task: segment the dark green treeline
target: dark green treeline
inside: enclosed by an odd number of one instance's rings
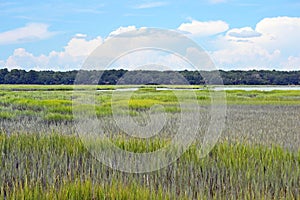
[[[119,84],[184,84],[199,85],[208,84],[206,80],[211,80],[218,79],[215,72],[207,71],[177,71],[179,72],[171,71],[133,71],[121,70],[93,71],[81,71],[80,76],[77,75],[79,71],[76,70],[63,72],[59,71],[36,71],[32,70],[28,71],[16,69],[10,70],[5,68],[0,70],[0,84],[35,84],[52,85],[63,84],[67,85],[74,84],[75,79],[78,80],[77,84],[106,84],[110,85]],[[240,70],[232,71],[226,71],[220,70],[219,72],[225,85],[300,85],[300,71],[275,71],[261,70],[239,71]]]

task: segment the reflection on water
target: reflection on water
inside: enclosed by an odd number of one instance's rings
[[[104,92],[113,91],[121,91],[119,92],[125,91],[123,92],[128,91],[136,91],[140,88],[133,87],[135,88],[123,88],[109,89],[97,89],[97,91],[99,91],[103,92],[104,90]]]
[[[218,87],[214,87],[211,89],[216,91],[227,90],[236,90],[253,91],[255,90],[260,91],[264,91],[283,90],[300,90],[300,86],[222,86],[224,87],[219,86]],[[177,90],[193,90],[191,91],[204,90],[208,88],[175,88],[161,87],[157,87],[159,88],[154,88],[158,91]],[[117,91],[121,92],[132,91],[136,91],[140,88],[136,87],[130,87],[126,88],[117,88],[112,90],[110,89],[99,89],[96,91]]]
[[[157,91],[174,90],[203,90],[203,88],[156,88]]]
[[[300,86],[249,86],[237,87],[229,86],[226,86],[222,87],[216,87],[213,89],[217,91],[224,90],[236,90],[253,91],[255,90],[260,91],[265,91],[282,90],[300,90]]]

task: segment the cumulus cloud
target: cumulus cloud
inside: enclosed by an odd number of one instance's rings
[[[208,21],[204,22],[195,20],[191,20],[193,21],[186,23],[182,23],[178,28],[179,31],[185,32],[189,34],[191,34],[195,36],[209,36],[224,32],[228,30],[229,29],[229,25],[225,22],[220,20],[216,21]]]
[[[292,17],[276,17],[274,18],[267,18],[263,19],[257,23],[255,28],[247,27],[229,29],[228,23],[221,21],[216,21],[202,22],[194,20],[188,23],[184,23],[179,26],[177,30],[187,33],[192,36],[217,36],[208,43],[213,45],[205,48],[210,50],[209,54],[213,59],[217,67],[225,70],[232,69],[261,69],[300,70],[300,38],[300,18]],[[17,48],[11,56],[4,60],[0,61],[0,65],[9,68],[16,68],[46,70],[64,70],[79,69],[86,58],[95,48],[103,42],[101,36],[89,39],[87,35],[79,33],[70,39],[62,51],[53,51],[49,53],[40,55],[34,55],[23,48]],[[158,55],[149,53],[147,54],[136,54],[132,56],[142,63],[151,63],[154,58],[167,65],[176,62],[180,63],[174,55]],[[121,27],[111,32],[106,39],[125,32],[142,29],[134,26]],[[128,59],[123,59],[124,63],[130,64],[132,60],[129,55]],[[149,44],[161,41],[150,41]],[[132,67],[137,63],[131,63]],[[12,36],[7,38],[14,38]]]
[[[48,38],[56,34],[56,32],[52,32],[48,30],[49,26],[49,25],[41,23],[30,23],[23,27],[22,27],[4,32],[0,33],[0,45],[4,45],[11,44],[20,43],[31,42]]]
[[[108,37],[109,38],[120,34],[123,33],[130,31],[134,31],[138,29],[134,26],[130,26],[124,27],[122,26],[117,29],[111,32]]]
[[[86,38],[88,36],[85,34],[77,33],[77,35],[76,33],[74,37],[79,39],[80,38]]]
[[[248,69],[249,67],[255,68],[274,69],[289,70],[292,68],[296,68],[300,66],[299,51],[300,53],[300,46],[295,44],[300,44],[300,18],[286,17],[277,17],[273,18],[266,18],[257,23],[255,29],[248,27],[237,29],[231,29],[223,36],[215,40],[215,47],[216,51],[210,52],[219,68],[228,69],[239,68]]]
[[[300,44],[300,18],[298,17],[276,17],[274,18],[266,18],[260,21],[256,26],[256,31],[263,33],[263,37],[257,38],[257,42],[260,43],[265,46],[270,50],[276,48],[280,48],[284,49],[290,53],[297,52],[297,54],[300,50],[300,46],[296,44]]]
[[[114,62],[110,67],[116,69],[120,69],[125,67],[125,69],[132,70],[158,70],[162,71],[167,70],[181,70],[188,69],[193,70],[192,65],[185,60],[178,56],[172,53],[167,52],[148,49],[144,49],[146,50],[134,51],[124,55]]]
[[[99,36],[92,39],[88,39],[86,34],[78,33],[72,37],[62,51],[52,51],[48,54],[34,55],[23,48],[19,48],[15,49],[14,53],[10,56],[4,61],[0,62],[1,65],[10,69],[17,68],[29,69],[44,70],[64,70],[79,69],[82,65],[85,60],[92,51],[103,42],[103,38]],[[130,31],[137,30],[136,26],[130,26],[126,27],[121,27],[111,32],[106,39],[122,33]]]
[[[266,49],[258,45],[251,43],[247,43],[229,42],[227,47],[210,53],[212,57],[218,66],[218,67],[223,69],[225,68],[230,69],[239,68],[237,69],[253,68],[257,69],[260,68],[270,68],[277,67],[278,64],[274,65],[280,56],[280,50],[275,50],[272,52],[267,51]]]
[[[300,25],[300,18],[298,17],[276,17],[272,18],[265,18],[258,23],[255,29],[261,32],[265,32],[270,34],[272,33],[276,35],[281,35],[284,33],[292,34],[295,35],[295,32],[293,31],[299,31]]]
[[[5,67],[7,67],[10,69],[18,68],[23,69],[30,69],[34,68],[39,65],[47,63],[47,57],[44,55],[37,56],[37,57],[32,54],[28,52],[23,48],[18,48],[14,50],[13,55],[9,56],[5,64]]]
[[[237,29],[232,29],[229,31],[227,33],[228,36],[236,38],[244,38],[248,39],[246,38],[260,37],[262,34],[254,30],[250,27],[243,27],[245,28]]]
[[[63,51],[51,51],[48,55],[44,55],[44,54],[36,56],[22,48],[15,49],[13,55],[9,56],[4,65],[10,69],[17,68],[29,69],[44,70],[70,70],[76,68],[80,68],[82,64],[88,55],[98,46],[102,43],[102,37],[97,37],[93,39],[89,40],[86,39],[87,36],[83,34],[76,34],[68,43],[65,47]]]
[[[90,54],[94,49],[102,43],[102,38],[99,36],[93,39],[89,40],[86,39],[87,35],[81,34],[76,34],[75,37],[72,38],[65,47],[65,53],[70,55],[71,56],[75,57],[82,56],[86,56]]]

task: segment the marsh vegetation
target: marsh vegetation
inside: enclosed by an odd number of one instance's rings
[[[217,143],[208,156],[200,159],[198,149],[201,144],[201,137],[196,140],[185,153],[172,164],[157,171],[138,174],[121,172],[110,168],[104,165],[91,155],[77,135],[74,126],[73,107],[72,101],[74,97],[73,86],[36,86],[2,85],[0,92],[0,170],[0,199],[7,199],[299,199],[300,189],[300,95],[299,91],[244,91],[240,90],[226,91],[227,99],[227,106],[226,125]],[[95,109],[97,118],[102,122],[112,142],[121,149],[133,152],[152,152],[167,145],[176,132],[177,121],[176,117],[182,111],[178,104],[178,100],[171,90],[156,90],[154,86],[144,86],[135,91],[129,101],[122,100],[123,91],[112,103],[111,95],[116,86],[96,86],[101,90],[109,90],[95,92],[95,98],[97,102]],[[146,139],[142,139],[127,137],[115,124],[111,123],[112,112],[111,107],[114,103],[121,112],[127,112],[131,117],[136,117],[148,111],[153,105],[158,104],[162,105],[165,111],[170,118],[159,136]],[[194,91],[201,109],[202,130],[204,135],[209,120],[210,92],[206,89]],[[79,90],[84,92],[90,86],[81,86]],[[184,97],[187,91],[183,90],[179,93]]]

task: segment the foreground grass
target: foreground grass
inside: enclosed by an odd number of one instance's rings
[[[55,134],[46,135],[36,134],[14,134],[8,135],[1,132],[0,137],[1,168],[0,175],[0,198],[15,199],[212,199],[299,199],[300,177],[300,151],[290,152],[276,146],[266,147],[259,145],[252,145],[224,142],[217,144],[207,157],[200,159],[197,152],[196,144],[192,145],[187,152],[174,163],[168,167],[155,172],[140,174],[123,173],[106,167],[92,157],[76,136]],[[113,140],[115,144],[124,149],[134,151],[138,148],[142,152],[147,150],[147,143],[135,139],[126,141],[121,138]],[[154,149],[160,149],[164,142],[150,141]]]
[[[74,86],[39,86],[1,85],[0,92],[0,199],[300,199],[300,153],[299,149],[300,91],[273,91],[269,92],[255,91],[226,91],[228,107],[226,119],[226,127],[218,143],[207,157],[200,159],[198,152],[200,143],[195,142],[183,156],[170,166],[155,172],[140,174],[130,174],[117,171],[103,165],[94,158],[74,134],[72,106],[73,92]],[[178,99],[171,90],[156,91],[154,86],[144,86],[135,92],[129,101],[124,101],[125,92],[120,92],[118,98],[111,102],[112,90],[117,89],[113,86],[97,86],[101,91],[96,91],[96,114],[100,120],[108,120],[112,114],[111,105],[115,104],[119,111],[128,111],[132,117],[149,110],[153,105],[158,104],[162,105],[169,116],[174,117],[180,114],[181,110],[178,106]],[[171,119],[167,124],[166,133],[159,139],[142,140],[119,137],[120,130],[112,124],[105,122],[105,130],[115,136],[111,138],[114,144],[125,150],[133,152],[151,152],[168,145],[168,139],[176,134],[177,122]],[[210,120],[206,116],[210,101],[210,94],[208,90],[197,90],[195,92],[203,113],[201,120],[202,124],[208,124]],[[91,87],[89,86],[80,86],[78,95]],[[180,91],[181,97],[186,97],[186,90]],[[190,86],[172,86],[176,88],[190,88]],[[124,89],[129,86],[117,86]]]

